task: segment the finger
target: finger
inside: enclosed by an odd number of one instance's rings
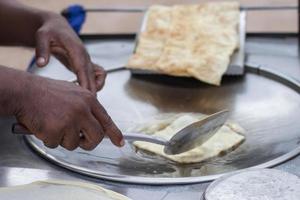
[[[63,64],[66,68],[70,70],[69,63],[67,59],[66,60],[65,56],[61,55],[62,54],[52,53],[55,57],[55,58],[61,62],[61,64]]]
[[[96,95],[97,89],[96,85],[96,81],[94,69],[93,65],[90,61],[90,63],[88,63],[88,78],[89,82],[90,90],[94,95]]]
[[[81,86],[89,90],[95,95],[96,95],[97,90],[93,66],[87,51],[79,39],[77,38],[71,37],[73,38],[69,38],[63,37],[65,38],[61,38],[61,43],[65,46],[63,47],[67,50],[69,59],[68,59],[71,66],[69,67],[73,69],[73,70],[77,76],[78,81]]]
[[[39,135],[41,134],[37,134],[37,137],[42,139],[43,142],[46,147],[53,149],[53,148],[57,148],[61,142],[62,138],[61,134],[52,133],[48,132],[50,133],[43,134],[44,136]]]
[[[72,71],[71,67],[70,69],[70,64],[68,59],[68,55],[66,50],[60,47],[56,46],[57,47],[51,47],[51,52],[65,67]]]
[[[89,81],[88,77],[89,77],[88,73],[86,69],[80,69],[74,72],[76,73],[79,85],[84,88],[90,90]]]
[[[104,87],[105,83],[106,75],[107,75],[104,69],[101,67],[95,64],[94,65],[94,70],[96,82],[96,86],[98,92],[100,90]]]
[[[94,115],[99,122],[102,126],[105,134],[106,135],[110,138],[111,142],[117,146],[121,147],[125,145],[124,141],[123,136],[121,132],[114,123],[106,111],[100,103],[96,100],[92,107],[92,111]]]
[[[78,81],[81,86],[89,90],[95,95],[97,90],[96,88],[95,77],[93,81],[90,77],[94,77],[94,72],[91,71],[91,68],[93,68],[88,66],[92,63],[89,63],[85,64],[89,67],[76,67],[76,65],[73,66],[69,64],[72,63],[72,56],[69,56],[68,52],[65,49],[58,46],[51,48],[51,51],[60,62],[66,66],[69,70],[74,71],[78,78]],[[82,63],[82,59],[81,61],[78,61],[74,62],[79,64]],[[80,65],[83,66],[84,66],[84,64]]]
[[[36,63],[38,67],[44,67],[49,62],[50,54],[50,39],[48,33],[47,33],[44,31],[38,31],[36,37]]]
[[[79,131],[75,129],[71,129],[71,130],[65,132],[61,143],[61,146],[70,151],[72,151],[76,149],[79,145],[80,141],[80,133]]]
[[[91,90],[89,78],[90,80],[90,72],[88,68],[90,62],[89,57],[85,49],[81,43],[75,40],[67,38],[65,38],[65,39],[61,41],[68,53],[67,52],[69,62],[71,66],[70,67],[72,70],[77,76],[78,81],[81,87]]]
[[[48,147],[46,148],[54,149],[58,147],[59,145],[59,143],[54,143],[50,141],[46,141],[42,143],[44,143],[44,146]]]
[[[82,130],[83,137],[80,138],[80,142],[79,145],[82,149],[87,150],[92,150],[103,140],[104,136],[104,132],[98,121],[92,116],[90,117],[88,117],[88,118],[83,125]]]

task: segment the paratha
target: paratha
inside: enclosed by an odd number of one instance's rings
[[[136,141],[132,144],[138,148],[155,154],[178,163],[185,164],[202,162],[211,158],[222,155],[231,151],[237,148],[246,139],[243,135],[245,131],[237,124],[232,122],[228,122],[222,127],[221,127],[217,133],[204,143],[189,151],[180,154],[172,155],[168,155],[163,152],[164,146],[152,143],[146,142]],[[176,117],[171,117],[172,121],[164,119],[160,122],[156,121],[157,126],[153,123],[149,123],[142,128],[142,126],[135,130],[145,133],[159,137],[169,140],[176,132],[180,130],[186,126],[195,122],[202,118],[205,115],[199,114],[190,114],[186,113],[186,114],[177,115]]]
[[[154,71],[165,74],[177,76],[188,76],[193,77],[207,83],[215,85],[220,85],[221,80],[229,65],[231,56],[238,47],[239,43],[238,38],[239,38],[238,27],[240,18],[239,3],[235,2],[210,2],[197,5],[154,6],[149,8],[146,26],[145,30],[140,35],[136,51],[129,60],[127,66],[134,69],[141,69]]]

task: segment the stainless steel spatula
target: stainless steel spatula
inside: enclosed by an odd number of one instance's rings
[[[208,116],[196,122],[189,125],[182,129],[178,132],[169,140],[162,138],[144,134],[138,133],[123,133],[124,139],[131,141],[142,141],[149,142],[157,144],[164,145],[164,152],[169,155],[178,154],[185,152],[194,148],[198,145],[202,144],[215,134],[219,129],[226,121],[228,117],[228,110],[224,110]],[[15,134],[31,135],[32,133],[21,124],[13,124],[12,132]]]

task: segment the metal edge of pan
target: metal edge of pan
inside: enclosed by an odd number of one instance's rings
[[[77,166],[66,162],[59,159],[48,153],[43,149],[40,148],[34,141],[33,136],[24,136],[25,139],[28,145],[40,155],[44,158],[62,167],[78,173],[90,176],[90,177],[99,178],[112,181],[135,184],[162,185],[162,184],[169,185],[177,185],[209,182],[228,174],[233,173],[231,172],[207,176],[193,177],[171,178],[162,178],[140,177],[133,176],[119,175],[91,170],[87,168]],[[300,93],[300,83],[297,81],[283,74],[276,71],[265,68],[263,66],[257,65],[246,64],[245,68],[246,72],[260,75],[283,84],[299,93]],[[236,172],[247,169],[260,169],[273,167],[283,163],[295,157],[300,154],[300,146],[293,150],[277,158],[267,162],[251,167],[235,171]]]

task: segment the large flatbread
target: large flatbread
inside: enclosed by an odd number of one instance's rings
[[[131,57],[127,66],[133,68],[145,69],[149,69],[158,70],[155,68],[155,64],[162,53],[166,41],[169,36],[169,32],[171,23],[171,8],[166,6],[151,6],[147,15],[147,25],[145,31],[141,33],[138,40],[138,45],[135,54]]]
[[[239,3],[235,2],[211,2],[197,5],[178,5],[170,7],[164,6],[154,6],[149,9],[147,22],[145,31],[140,34],[136,51],[127,64],[128,68],[151,70],[170,75],[181,76],[190,76],[198,79],[204,82],[216,85],[220,85],[222,76],[226,71],[229,65],[231,56],[238,47],[239,43],[238,38],[238,26],[240,18]]]
[[[175,155],[168,155],[163,152],[164,146],[152,143],[147,142],[135,141],[134,144],[138,149],[141,149],[158,155],[173,161],[184,164],[195,163],[201,162],[214,157],[222,155],[225,153],[235,149],[244,141],[245,137],[243,136],[244,132],[243,128],[236,124],[232,122],[227,122],[218,132],[207,141],[203,144],[187,152]],[[166,119],[161,122],[156,121],[157,125],[151,123],[143,127],[139,127],[136,131],[141,131],[148,134],[153,135],[164,138],[168,140],[178,131],[188,125],[193,123],[197,121],[203,117],[203,115],[191,114],[183,114],[172,118],[172,121]]]
[[[85,199],[92,200],[130,200],[130,199],[122,195],[112,191],[108,190],[96,185],[80,182],[62,181],[56,180],[51,181],[40,181],[25,185],[10,187],[0,188],[0,199],[3,200],[64,200],[81,200]]]

